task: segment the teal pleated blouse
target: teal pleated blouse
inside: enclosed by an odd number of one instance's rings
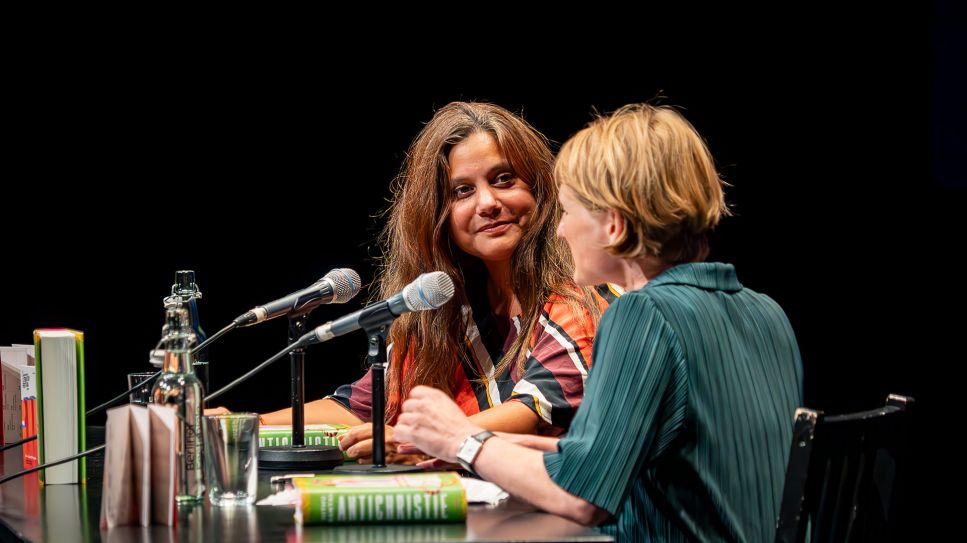
[[[742,287],[732,266],[718,263],[690,263],[669,268],[640,289],[621,296],[603,315],[594,343],[593,365],[586,383],[585,398],[557,452],[545,454],[545,466],[552,479],[562,488],[610,512],[616,519],[600,527],[620,540],[663,541],[772,541],[792,432],[794,411],[802,402],[802,364],[795,336],[784,311],[771,298]]]

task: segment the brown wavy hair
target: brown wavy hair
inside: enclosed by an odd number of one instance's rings
[[[388,369],[386,419],[393,420],[409,390],[418,385],[429,385],[451,393],[452,379],[462,355],[468,321],[461,308],[469,305],[468,291],[479,294],[486,288],[487,273],[483,263],[460,250],[452,240],[448,222],[453,192],[450,188],[448,154],[453,147],[477,132],[490,134],[510,164],[514,174],[528,184],[536,202],[531,222],[511,258],[511,286],[521,305],[521,333],[494,370],[499,377],[512,364],[521,373],[532,332],[549,297],[556,293],[576,309],[586,310],[596,319],[599,311],[588,289],[578,290],[571,281],[572,261],[566,245],[554,235],[560,214],[556,185],[552,178],[553,156],[547,139],[522,118],[495,104],[455,101],[438,110],[411,144],[399,174],[393,181],[389,217],[380,239],[383,251],[378,282],[381,298],[393,295],[423,272],[442,270],[454,280],[455,292],[453,299],[438,310],[407,313],[398,318],[391,327],[389,340],[393,343],[393,362]],[[487,377],[467,375],[470,379]]]

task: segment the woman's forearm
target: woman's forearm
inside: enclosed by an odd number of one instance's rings
[[[306,424],[346,424],[352,426],[362,424],[362,421],[342,405],[334,400],[326,398],[306,403],[304,407],[304,419]],[[261,415],[261,423],[267,425],[292,425],[292,408],[284,409]]]
[[[581,498],[566,491],[553,482],[546,470],[542,452],[517,445],[498,436],[485,442],[474,464],[474,469],[481,477],[498,485],[512,495],[516,496],[548,512],[571,519],[584,525],[595,525],[605,521],[610,517],[608,512]],[[513,458],[513,462],[508,462],[507,458]]]
[[[509,401],[472,415],[468,418],[476,425],[487,430],[523,434],[531,434],[536,432],[542,421],[534,411],[519,401]]]
[[[530,434],[519,434],[500,432],[494,432],[499,436],[509,442],[529,448],[538,450],[544,452],[553,452],[557,451],[557,446],[560,438],[554,437],[541,436]]]

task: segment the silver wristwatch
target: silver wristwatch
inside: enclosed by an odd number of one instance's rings
[[[484,431],[467,437],[460,446],[457,453],[457,460],[464,469],[473,473],[473,464],[481,449],[484,442],[495,435],[488,431]]]

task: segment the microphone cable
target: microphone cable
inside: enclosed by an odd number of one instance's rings
[[[156,379],[164,370],[160,370],[145,380],[115,397],[87,411],[85,416],[89,416],[97,413],[113,405],[126,397],[131,393],[140,388],[142,383]],[[238,326],[238,322],[234,321],[207,339],[191,350],[192,355],[205,348],[217,339]],[[32,435],[15,442],[10,443],[0,446],[0,452],[26,444],[36,439],[37,435]],[[156,347],[160,346],[160,341]]]
[[[50,467],[62,464],[104,450],[106,447],[106,443],[74,455],[29,468],[22,471],[5,476],[0,479],[0,485],[6,482],[37,471]]]
[[[361,283],[358,275],[353,269],[341,269],[332,271],[323,278],[328,278],[337,271],[349,281],[339,281],[333,285],[334,300],[341,302],[347,301],[357,294]],[[306,343],[303,338],[291,344],[275,355],[212,394],[205,397],[203,403],[220,396],[298,347],[304,347]],[[0,484],[15,478],[49,467],[61,464],[103,450],[106,445],[101,445],[72,456],[57,460],[0,478]],[[220,337],[243,324],[250,324],[245,321],[246,317],[256,315],[250,311],[236,319],[213,335],[208,337],[197,346],[191,350],[191,354],[195,355]],[[164,370],[159,370],[147,379],[109,400],[86,412],[85,417],[99,412],[113,405],[141,387],[142,383],[156,379]],[[0,452],[26,444],[37,439],[36,434],[18,441],[0,446]],[[160,340],[155,349],[161,344]]]
[[[213,399],[225,393],[253,375],[284,356],[296,348],[304,346],[302,339],[291,344],[248,372],[212,394],[205,397],[204,400]],[[0,485],[6,482],[39,470],[65,463],[85,456],[99,452],[105,449],[106,443],[71,456],[55,460],[14,473],[0,478]],[[195,348],[192,352],[201,348],[237,325],[233,323],[220,331]],[[26,443],[35,440],[38,436],[32,435],[18,442],[12,443],[0,448],[0,452]],[[87,412],[88,415],[106,406],[140,387],[136,386],[118,397]],[[155,375],[160,375],[160,371]]]

